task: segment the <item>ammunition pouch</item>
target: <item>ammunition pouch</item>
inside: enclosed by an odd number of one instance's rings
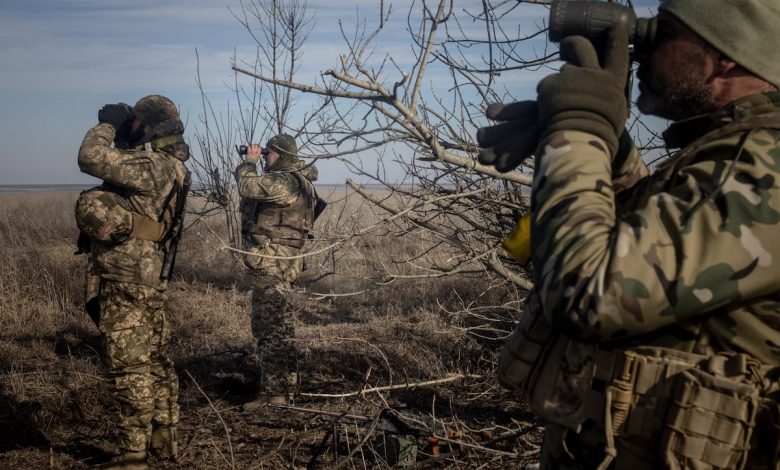
[[[308,230],[289,228],[282,228],[270,227],[258,224],[254,224],[252,228],[252,233],[259,236],[268,238],[272,243],[279,244],[296,248],[302,248],[307,238]]]
[[[711,468],[740,469],[745,467],[758,411],[760,407],[759,398],[760,390],[750,378],[750,370],[734,370],[734,375],[730,377],[721,376],[721,371],[713,373],[703,368],[695,367],[679,373],[667,416],[661,440],[661,450],[665,465],[671,468]],[[745,356],[741,354],[729,359],[747,366]]]
[[[658,465],[661,461],[667,468],[743,468],[747,460],[756,421],[766,390],[762,377],[768,370],[750,356],[742,353],[722,354],[711,357],[664,348],[644,347],[611,351],[557,335],[540,354],[541,363],[534,367],[525,384],[532,409],[546,420],[579,432],[587,419],[595,423],[604,431],[605,460],[599,468],[606,468],[617,455],[616,438],[628,443],[639,454],[632,456],[647,461],[648,465]]]
[[[541,365],[546,362],[542,358],[548,351],[557,336],[542,314],[537,295],[531,295],[522,313],[519,325],[513,332],[501,352],[498,368],[498,379],[501,384],[510,389],[519,389],[527,393],[533,388]]]
[[[746,463],[763,389],[762,373],[768,371],[750,356],[742,353],[720,354],[712,357],[663,348],[644,347],[623,351],[603,352],[597,363],[593,391],[589,399],[603,403],[605,432],[608,454],[615,455],[614,437],[620,437],[638,444],[644,449],[658,449],[659,455],[647,454],[648,460],[655,461],[658,457],[668,468],[708,468],[741,469]],[[600,377],[610,377],[602,395],[599,391]]]
[[[322,211],[328,203],[318,198],[312,184],[305,177],[295,172],[291,172],[300,183],[302,191],[291,205],[282,205],[246,199],[242,200],[240,207],[242,223],[242,233],[246,232],[269,239],[273,243],[296,248],[302,248],[314,223],[317,207]]]

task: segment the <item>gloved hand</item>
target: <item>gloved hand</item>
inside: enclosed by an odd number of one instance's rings
[[[117,130],[121,128],[125,123],[131,119],[133,115],[132,108],[125,103],[120,103],[116,104],[107,104],[98,112],[98,119],[100,123],[107,123],[112,125]]]
[[[582,131],[599,137],[606,141],[610,155],[614,157],[618,148],[618,137],[622,132],[628,116],[628,105],[625,93],[629,63],[627,30],[619,27],[609,30],[605,39],[601,61],[592,43],[583,36],[569,36],[560,43],[560,58],[567,62],[558,73],[546,77],[537,85],[539,114],[539,125],[542,130],[542,140],[556,131]]]
[[[524,160],[532,155],[536,147],[540,132],[537,126],[538,112],[537,103],[533,101],[521,101],[508,104],[496,103],[489,105],[486,111],[486,116],[490,119],[501,122],[495,125],[483,127],[477,130],[477,141],[480,148],[478,161],[485,165],[492,165],[500,172],[507,172],[516,168]]]

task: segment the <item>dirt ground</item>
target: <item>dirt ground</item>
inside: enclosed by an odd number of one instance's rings
[[[428,280],[408,279],[365,290],[363,284],[381,257],[398,248],[375,236],[352,240],[337,262],[325,255],[313,258],[299,286],[295,320],[301,382],[292,408],[270,407],[249,414],[240,407],[254,398],[258,388],[253,341],[249,329],[249,280],[233,255],[221,249],[218,229],[205,230],[196,225],[185,233],[176,276],[169,289],[169,309],[174,332],[172,352],[181,385],[180,462],[151,461],[153,468],[385,468],[410,462],[418,468],[521,468],[535,463],[543,429],[514,394],[499,387],[494,378],[495,362],[503,339],[516,320],[524,294],[500,285],[486,285],[484,276],[475,273]],[[0,242],[2,246],[0,288],[0,468],[86,468],[109,459],[116,450],[111,442],[117,410],[105,375],[100,335],[82,309],[84,257],[73,255],[76,230],[71,215],[76,193],[0,194]],[[331,295],[364,289],[361,295]]]

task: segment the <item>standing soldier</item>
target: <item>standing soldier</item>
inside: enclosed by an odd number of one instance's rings
[[[176,459],[176,425],[178,421],[178,379],[166,349],[170,338],[170,327],[165,311],[166,297],[165,292],[172,270],[190,178],[184,163],[190,155],[182,136],[184,128],[175,105],[165,97],[154,95],[141,98],[132,108],[123,103],[105,106],[98,114],[99,124],[88,131],[79,150],[78,161],[81,171],[104,180],[102,185],[82,193],[76,205],[76,220],[81,230],[80,249],[91,252],[90,278],[99,280],[87,284],[97,288],[87,294],[87,308],[104,336],[109,372],[119,404],[118,442],[119,455],[101,468],[122,469],[147,469],[147,450],[163,458]]]
[[[775,0],[664,0],[659,7],[656,37],[651,49],[635,57],[639,62],[639,110],[675,121],[663,135],[668,147],[681,150],[649,177],[624,129],[629,107],[624,93],[629,65],[626,27],[611,28],[598,51],[585,36],[570,36],[561,43],[562,70],[540,81],[537,100],[540,141],[537,146],[531,217],[535,287],[519,325],[502,352],[498,376],[504,384],[525,391],[533,409],[547,421],[541,456],[541,469],[776,468],[780,459],[780,245],[777,241],[780,216],[780,61],[778,55],[780,8]],[[499,150],[482,154],[485,163],[494,163]]]
[[[246,155],[246,160],[236,168],[236,177],[240,195],[244,200],[242,206],[242,228],[248,252],[245,261],[254,274],[251,323],[252,334],[256,338],[260,365],[261,391],[257,399],[244,405],[245,410],[254,411],[268,403],[282,404],[288,403],[297,381],[297,366],[296,349],[293,343],[294,329],[290,300],[292,285],[302,272],[303,260],[298,257],[312,227],[318,198],[313,183],[317,178],[317,169],[312,165],[305,165],[297,156],[297,146],[293,137],[286,134],[279,134],[269,140],[264,150],[257,144],[249,145]],[[256,164],[262,155],[264,159],[264,174],[257,175]]]

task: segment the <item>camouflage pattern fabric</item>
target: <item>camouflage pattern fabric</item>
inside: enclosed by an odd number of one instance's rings
[[[101,278],[99,291],[100,319],[99,327],[105,338],[109,373],[115,385],[115,395],[120,404],[119,447],[124,451],[145,451],[152,427],[171,427],[178,421],[178,381],[171,361],[164,351],[170,336],[164,309],[166,298],[163,292],[167,286],[167,280],[162,280],[161,275],[165,254],[163,245],[153,241],[130,237],[118,243],[106,243],[91,237],[91,272]],[[87,132],[79,150],[78,161],[81,171],[103,180],[102,189],[119,195],[129,210],[153,220],[170,222],[173,218],[164,216],[175,209],[178,195],[174,189],[184,183],[187,172],[182,160],[162,151],[111,148],[116,132],[111,124],[99,124]],[[95,213],[98,218],[103,214]]]
[[[186,172],[183,162],[160,151],[111,148],[115,135],[115,129],[109,124],[99,124],[87,132],[79,150],[78,161],[81,171],[103,180],[129,203],[130,210],[154,220],[159,220],[163,211],[175,209],[176,195],[171,202],[167,200],[177,182],[183,184]],[[130,238],[122,243],[112,245],[93,243],[92,249],[93,271],[104,279],[135,283],[159,289],[166,288],[166,282],[160,279],[164,256],[162,248],[154,241]]]
[[[608,158],[600,141],[585,133],[559,132],[545,142],[535,178],[532,225],[537,286],[544,315],[555,328],[574,338],[602,342],[626,339],[668,328],[663,337],[676,337],[677,348],[706,355],[725,350],[746,352],[766,364],[780,364],[780,315],[776,303],[780,273],[780,245],[773,243],[780,214],[780,187],[775,180],[780,166],[779,132],[770,128],[739,132],[698,144],[695,152],[675,158],[626,193],[617,207]],[[665,134],[671,140],[680,132],[691,143],[696,137],[734,121],[733,115],[744,119],[777,110],[778,92],[745,98],[710,116],[679,123]],[[698,334],[689,327],[679,328],[680,323],[700,325]]]
[[[257,351],[260,367],[261,386],[263,393],[270,395],[285,395],[291,393],[296,381],[297,367],[297,352],[292,341],[294,337],[294,326],[291,305],[292,286],[288,282],[280,281],[277,277],[255,273],[252,295],[251,331],[257,342]]]
[[[153,428],[168,428],[176,425],[179,417],[178,392],[178,379],[171,360],[166,352],[171,333],[165,312],[166,295],[159,290],[136,284],[103,280],[100,289],[101,320],[99,327],[105,339],[109,375],[115,386],[115,396],[119,403],[118,445],[123,451],[138,452],[147,450],[147,444]]]
[[[283,169],[286,171],[272,171],[258,176],[256,164],[248,162],[241,163],[237,168],[235,174],[239,191],[241,197],[267,203],[282,205],[290,205],[298,198],[302,191],[301,182],[291,173],[294,171],[300,173],[309,181],[316,181],[319,172],[315,166],[303,166],[303,162],[297,160],[295,166]]]
[[[133,213],[124,207],[127,204],[122,197],[112,192],[103,191],[99,186],[85,191],[80,194],[76,207],[76,220],[80,231],[90,239],[107,244],[116,244],[126,240],[131,234],[133,227]]]
[[[271,395],[283,395],[291,393],[296,381],[297,355],[293,341],[294,331],[292,308],[294,293],[292,285],[299,277],[303,266],[303,258],[287,259],[274,258],[292,257],[301,254],[302,249],[273,242],[265,235],[252,234],[247,240],[245,265],[251,270],[254,277],[252,296],[251,329],[257,341],[262,392]],[[262,175],[257,175],[255,163],[243,162],[236,170],[236,177],[241,197],[264,203],[279,205],[291,205],[298,199],[303,191],[300,180],[289,172],[272,171]],[[298,169],[308,181],[316,180],[317,170],[312,165],[300,171],[300,165]]]
[[[605,348],[627,348],[640,345],[662,347],[710,356],[723,352],[744,352],[769,366],[780,366],[780,262],[780,245],[775,241],[780,214],[780,133],[777,114],[780,110],[780,92],[745,97],[713,114],[675,123],[664,135],[669,146],[683,149],[647,178],[639,165],[614,171],[604,142],[589,134],[571,131],[556,132],[539,146],[532,202],[533,259],[535,267],[535,311],[557,330],[574,340],[600,344]],[[604,444],[602,436],[585,428],[579,435],[550,424],[543,449],[542,468],[591,468]],[[613,468],[649,468],[646,460],[632,458],[648,450],[631,448],[629,442],[616,442],[619,454]],[[524,343],[515,341],[507,347],[522,348]],[[731,132],[740,123],[756,123]],[[761,129],[761,121],[776,123]]]
[[[297,353],[292,341],[294,337],[294,327],[292,309],[293,292],[292,283],[296,281],[302,269],[302,258],[290,260],[267,258],[250,254],[246,256],[245,263],[253,270],[254,282],[251,299],[251,329],[253,336],[257,341],[257,350],[260,367],[260,380],[263,393],[271,395],[284,395],[292,392],[291,387],[295,385],[294,375],[297,370]],[[253,236],[248,245],[248,251],[254,254],[285,257],[294,256],[300,253],[300,249],[272,243],[263,237]]]

